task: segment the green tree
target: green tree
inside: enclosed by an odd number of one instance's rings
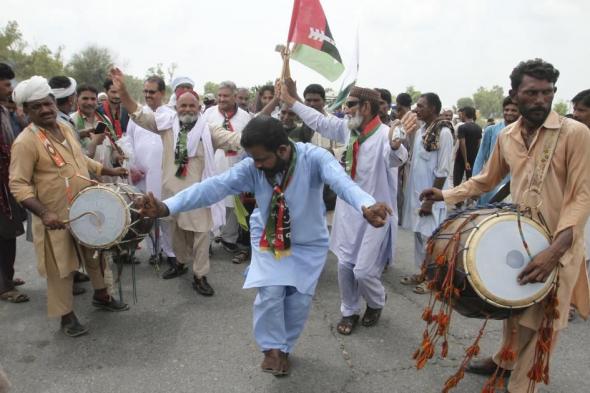
[[[568,113],[569,107],[568,102],[564,101],[565,100],[560,100],[553,105],[553,110],[554,110],[562,116],[564,116]]]
[[[461,97],[463,98],[459,98],[457,102],[457,108],[460,109],[467,106],[475,107],[474,100],[470,97]]]
[[[407,87],[405,92],[410,95],[410,96],[412,99],[412,103],[416,103],[418,99],[421,95],[422,94],[420,91],[416,90],[414,86],[413,87],[412,85]]]
[[[209,81],[205,83],[204,88],[204,93],[207,94],[211,93],[212,94],[216,95],[219,87],[219,84],[214,82]]]
[[[71,76],[80,84],[87,84],[95,87],[100,90],[114,62],[114,56],[108,48],[92,45],[87,47],[80,52],[73,55],[72,59],[67,66],[67,73]]]
[[[504,92],[502,87],[496,85],[489,89],[481,87],[473,94],[473,99],[475,106],[480,112],[481,116],[484,118],[498,118],[502,116],[502,104],[504,97]]]
[[[62,53],[63,48],[59,47],[54,54],[45,44],[37,48],[29,49],[27,42],[22,38],[22,34],[19,29],[17,22],[9,21],[4,29],[0,29],[0,61],[4,61],[11,65],[15,72],[17,79],[21,80],[26,79],[34,75],[41,75],[47,77],[63,74],[64,68]]]
[[[159,63],[154,67],[150,67],[146,72],[146,78],[150,77],[151,76],[158,76],[164,80],[166,80],[166,75],[162,67],[163,67],[163,63]]]

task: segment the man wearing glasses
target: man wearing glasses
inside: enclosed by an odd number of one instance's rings
[[[338,258],[338,272],[342,318],[336,327],[340,334],[349,335],[359,322],[362,298],[366,303],[366,310],[361,322],[364,327],[374,326],[379,320],[386,298],[385,290],[381,281],[381,275],[384,268],[393,258],[397,231],[397,209],[395,209],[397,194],[397,168],[407,160],[408,152],[399,139],[391,141],[390,128],[382,123],[379,116],[380,102],[380,95],[376,90],[357,87],[353,87],[345,105],[346,119],[325,116],[321,113],[298,102],[292,97],[296,95],[285,86],[281,90],[281,99],[312,129],[327,138],[346,145],[346,171],[358,186],[377,200],[383,201],[394,208],[385,225],[379,229],[367,225],[361,214],[341,199],[337,199],[332,233],[330,239],[330,249]]]

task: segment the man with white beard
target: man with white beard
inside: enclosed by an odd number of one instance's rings
[[[397,231],[397,168],[407,160],[408,152],[399,139],[391,141],[390,128],[382,123],[379,116],[379,107],[380,95],[376,90],[365,88],[353,87],[346,102],[347,119],[326,116],[318,111],[295,100],[285,85],[281,90],[281,98],[301,119],[306,125],[326,138],[346,145],[346,170],[353,180],[366,192],[375,198],[393,207],[393,211],[382,228],[377,228],[367,225],[362,215],[339,198],[337,199],[332,233],[330,237],[330,249],[338,258],[338,276],[341,299],[341,308],[342,318],[336,327],[340,334],[350,335],[360,319],[361,305],[361,297],[368,303],[361,324],[367,327],[374,326],[379,320],[386,298],[385,290],[381,281],[381,275],[384,268],[393,258]]]
[[[240,133],[227,131],[220,127],[210,128],[204,118],[200,114],[200,106],[198,95],[192,90],[177,93],[176,102],[176,112],[160,107],[155,112],[143,110],[130,96],[126,88],[122,71],[118,69],[112,69],[110,74],[121,95],[121,101],[135,123],[146,129],[161,135],[163,147],[162,197],[167,199],[195,183],[199,183],[215,174],[214,149],[238,150],[240,144]],[[223,205],[215,204],[209,207],[197,209],[175,215],[172,219],[172,228],[173,249],[178,261],[168,273],[169,278],[175,277],[187,272],[186,262],[193,260],[194,289],[203,296],[211,296],[215,293],[205,277],[209,271],[209,231],[223,224],[224,216]]]
[[[251,119],[251,115],[239,107],[236,101],[236,96],[238,90],[234,82],[229,81],[220,82],[217,95],[217,100],[218,104],[207,109],[203,115],[207,123],[211,126],[222,127],[226,130],[237,134],[239,139],[241,132]],[[225,199],[226,213],[226,223],[221,229],[221,243],[225,250],[232,253],[237,253],[239,250],[237,245],[239,226],[234,207],[234,197],[230,196]],[[235,165],[241,158],[238,153],[238,147],[234,150],[220,151],[215,151],[215,162],[217,169],[217,173],[222,173]]]
[[[155,195],[161,197],[162,185],[162,163],[163,151],[162,138],[158,135],[137,125],[133,120],[129,120],[126,133],[131,145],[133,156],[133,164],[130,168],[130,179],[144,193],[151,192]],[[162,103],[165,93],[165,82],[160,76],[150,76],[144,83],[144,97],[147,105],[143,106],[144,111],[156,112],[160,107],[162,111],[174,112]],[[175,273],[177,262],[172,246],[172,240],[170,222],[164,220],[158,222],[159,234],[153,234],[159,237],[161,249],[166,257],[170,268],[163,276],[164,279],[176,277]],[[158,249],[155,256],[159,255],[160,250]]]

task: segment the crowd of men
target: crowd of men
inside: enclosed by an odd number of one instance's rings
[[[259,89],[252,103],[249,90],[229,81],[220,82],[217,94],[198,95],[193,79],[181,76],[172,80],[172,95],[166,103],[166,83],[157,75],[145,79],[143,106],[129,95],[122,70],[112,69],[102,88],[81,84],[67,76],[33,77],[14,85],[14,70],[0,62],[0,243],[0,299],[16,303],[27,302],[28,295],[16,288],[25,283],[14,275],[17,237],[24,233],[23,220],[30,219],[27,234],[34,241],[39,273],[47,279],[48,316],[60,317],[63,334],[74,337],[89,332],[73,311],[73,296],[84,291],[73,283],[90,280],[94,289],[93,305],[109,311],[127,311],[128,306],[112,297],[112,277],[109,264],[90,249],[76,243],[66,228],[68,203],[77,192],[90,185],[88,177],[102,183],[130,182],[147,195],[137,201],[142,215],[157,218],[159,245],[169,268],[161,276],[169,280],[187,273],[192,263],[193,289],[202,296],[215,295],[209,280],[211,243],[218,242],[236,264],[249,262],[244,287],[259,289],[254,304],[254,337],[264,355],[262,371],[285,376],[290,368],[289,358],[310,311],[312,298],[329,249],[337,256],[342,315],[336,330],[342,335],[352,334],[359,324],[366,327],[377,325],[388,296],[381,278],[386,267],[394,262],[398,225],[414,233],[415,273],[400,280],[421,295],[431,292],[420,270],[426,254],[426,242],[452,209],[486,205],[510,181],[513,201],[519,202],[530,173],[527,157],[543,154],[540,140],[550,129],[561,129],[553,169],[543,190],[544,214],[555,237],[550,250],[533,260],[521,283],[542,281],[556,265],[562,270],[559,300],[564,312],[557,329],[565,328],[570,303],[586,318],[590,301],[583,245],[585,219],[590,212],[590,182],[586,164],[590,138],[590,90],[582,91],[572,99],[574,120],[563,118],[551,110],[559,72],[550,64],[538,59],[520,63],[511,73],[511,91],[502,104],[504,118],[482,130],[474,107],[445,109],[437,93],[422,93],[415,103],[406,92],[394,98],[387,89],[354,87],[340,110],[328,113],[325,89],[317,83],[305,87],[302,98],[290,77]],[[507,320],[505,332],[521,329],[519,355],[513,363],[500,365],[513,372],[509,388],[512,393],[524,391],[534,352],[535,316]],[[501,361],[496,357],[473,362],[468,371],[491,374]],[[327,228],[326,211],[335,209],[331,232]],[[63,176],[66,167],[76,173],[74,177]]]

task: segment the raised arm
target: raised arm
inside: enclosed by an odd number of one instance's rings
[[[294,98],[289,92],[287,88],[284,85],[281,89],[281,100],[291,107],[292,109],[306,125],[326,138],[345,144],[348,143],[350,132],[346,120],[335,117],[328,117],[312,108],[306,106]]]

